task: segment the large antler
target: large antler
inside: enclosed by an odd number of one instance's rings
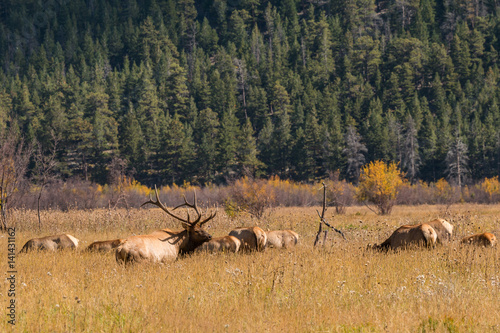
[[[191,205],[183,195],[184,203],[177,206],[172,210],[175,210],[179,208],[186,206],[186,207],[194,209],[198,217],[192,222],[190,220],[190,216],[188,211],[187,215],[187,219],[182,218],[170,212],[160,201],[157,189],[155,184],[156,201],[153,201],[150,195],[150,200],[142,204],[141,207],[149,203],[155,205],[159,207],[169,215],[174,218],[179,220],[184,223],[190,226],[194,226],[199,223],[200,226],[207,222],[215,217],[217,212],[213,213],[207,218],[200,222],[202,215],[198,210],[196,196],[196,192],[194,192],[194,203]]]

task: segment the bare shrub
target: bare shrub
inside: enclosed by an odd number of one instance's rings
[[[316,205],[320,203],[322,199],[318,199],[316,191],[314,189],[314,185],[299,183],[288,180],[282,180],[277,176],[273,176],[267,181],[268,185],[272,187],[275,197],[276,205],[289,207],[296,206],[307,206]]]
[[[433,199],[432,190],[427,183],[420,181],[415,184],[411,185],[408,183],[404,183],[400,188],[397,197],[397,205],[415,205],[428,204],[432,203]]]
[[[5,231],[7,228],[7,211],[9,208],[10,200],[14,193],[19,190],[18,184],[21,182],[25,175],[31,154],[31,147],[25,145],[24,141],[14,130],[10,130],[0,139],[0,222],[0,230]]]
[[[355,187],[350,183],[344,180],[339,179],[340,172],[336,171],[330,175],[330,179],[326,182],[327,188],[327,197],[331,199],[328,201],[328,205],[334,206],[337,214],[345,214],[347,207],[352,205],[356,202],[355,197]]]

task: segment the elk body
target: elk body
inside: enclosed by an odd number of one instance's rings
[[[116,248],[120,245],[126,240],[123,239],[113,239],[115,240],[98,241],[94,242],[88,246],[86,250],[88,251],[107,252],[112,250]]]
[[[496,237],[494,234],[486,232],[487,233],[480,233],[465,237],[461,240],[461,243],[466,244],[481,245],[479,246],[491,247],[495,246],[497,242]]]
[[[450,241],[453,233],[453,225],[452,225],[444,219],[439,218],[429,222],[424,223],[429,225],[436,231],[437,237],[437,241],[438,243],[442,243],[446,241]]]
[[[277,230],[273,231],[266,232],[267,238],[267,242],[266,246],[270,247],[281,248],[287,248],[295,246],[298,242],[299,236],[297,233],[291,230]]]
[[[198,252],[204,251],[209,252],[231,252],[235,253],[239,251],[241,244],[240,240],[233,236],[226,236],[214,238],[204,243],[195,250]]]
[[[150,234],[133,236],[128,238],[120,245],[116,248],[116,261],[125,263],[142,261],[165,262],[175,260],[179,254],[185,254],[193,252],[198,246],[211,239],[211,235],[202,228],[203,224],[214,218],[217,213],[213,213],[207,218],[201,220],[202,215],[199,211],[196,202],[196,192],[194,196],[194,204],[189,204],[184,196],[184,203],[174,208],[173,210],[183,206],[194,209],[197,215],[195,220],[191,223],[189,212],[186,219],[176,216],[166,208],[160,201],[156,187],[155,186],[156,202],[151,199],[141,205],[152,204],[159,207],[168,214],[181,222],[184,230],[180,231],[175,231],[168,229],[157,230]]]
[[[74,248],[78,247],[79,240],[72,236],[68,234],[63,234],[59,235],[55,235],[38,238],[34,238],[26,242],[20,252],[26,252],[34,250],[42,250],[55,251],[57,250]]]
[[[411,246],[435,246],[437,238],[437,233],[430,225],[426,224],[420,224],[418,225],[404,225],[400,227],[385,241],[379,245],[374,246],[375,249],[392,249],[405,248]]]
[[[233,236],[239,239],[241,243],[240,249],[246,251],[255,251],[253,250],[262,251],[266,248],[267,238],[266,232],[259,227],[255,226],[256,227],[249,227],[237,228],[233,230],[228,235]]]

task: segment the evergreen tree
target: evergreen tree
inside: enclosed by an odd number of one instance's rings
[[[217,143],[219,127],[219,121],[216,113],[209,108],[208,108],[200,111],[200,112],[196,121],[196,125],[193,137],[195,142],[198,146],[197,157],[195,164],[202,182],[213,182],[215,179],[215,175],[217,171]]]
[[[222,170],[225,175],[230,175],[236,171],[237,159],[238,139],[240,131],[237,119],[233,110],[229,108],[222,116],[219,133],[218,134],[217,146],[218,154],[218,166],[219,170]]]
[[[249,118],[247,118],[246,122],[243,126],[241,130],[238,142],[239,142],[239,146],[237,152],[238,164],[240,168],[240,175],[245,175],[249,174],[255,176],[258,171],[263,165],[258,158],[257,142],[254,136],[254,132],[253,127]]]

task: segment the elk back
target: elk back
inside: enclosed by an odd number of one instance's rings
[[[437,238],[437,233],[430,225],[426,224],[420,224],[418,225],[404,225],[398,228],[388,239],[378,246],[374,246],[375,249],[393,249],[406,248],[412,246],[435,246]]]
[[[53,251],[65,249],[72,249],[78,247],[79,240],[72,236],[68,234],[63,234],[59,235],[55,235],[38,238],[34,238],[26,242],[20,252],[26,252],[36,250],[40,250]]]
[[[453,233],[453,225],[452,225],[447,221],[443,219],[439,218],[429,222],[424,223],[429,225],[436,231],[437,237],[437,241],[438,243],[442,243],[450,241]]]
[[[255,226],[256,227],[237,228],[233,230],[228,235],[233,236],[239,239],[241,243],[240,249],[246,251],[255,251],[253,250],[262,251],[266,248],[267,238],[266,232],[259,227]]]
[[[486,232],[487,233],[483,233],[475,234],[470,236],[464,237],[461,241],[462,244],[469,244],[483,246],[488,247],[492,247],[496,245],[497,241],[496,237],[494,234]]]
[[[209,241],[204,243],[196,249],[196,252],[204,252],[202,251],[209,252],[231,252],[236,253],[240,249],[241,243],[239,239],[233,236],[226,236],[214,238]]]
[[[110,251],[116,248],[120,245],[126,240],[122,239],[113,239],[115,240],[98,241],[94,242],[87,247],[86,251],[106,252]]]
[[[281,248],[287,248],[295,246],[297,244],[299,237],[297,233],[291,230],[276,230],[267,232],[267,242],[266,246],[270,247]]]

